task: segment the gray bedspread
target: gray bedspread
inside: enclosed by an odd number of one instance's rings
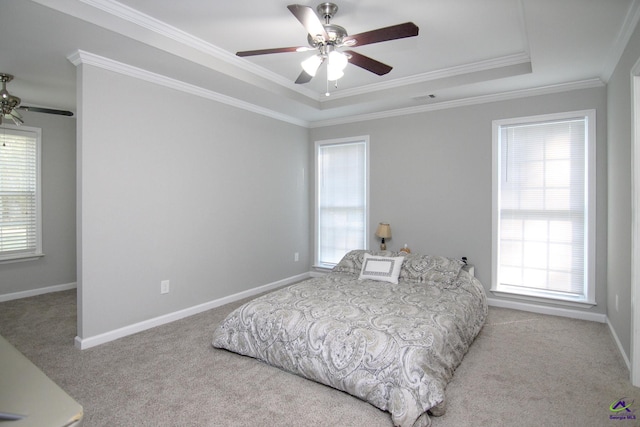
[[[213,346],[259,359],[290,372],[346,392],[390,413],[395,426],[425,426],[430,424],[428,412],[438,416],[444,413],[446,385],[484,323],[487,313],[486,295],[479,281],[463,270],[452,281],[429,281],[422,283],[401,280],[398,284],[369,280],[360,280],[352,274],[333,272],[323,277],[309,279],[254,299],[232,312],[214,331]]]

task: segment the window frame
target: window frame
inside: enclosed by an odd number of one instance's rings
[[[36,172],[35,182],[36,186],[35,195],[36,210],[35,215],[36,228],[35,237],[35,246],[32,250],[28,250],[6,254],[0,253],[0,264],[35,260],[44,256],[42,242],[42,173],[41,168],[42,136],[42,132],[40,128],[25,126],[18,126],[6,124],[0,125],[0,135],[2,135],[4,129],[13,132],[31,133],[35,138],[35,143],[36,147],[35,152]]]
[[[331,269],[335,264],[324,263],[320,261],[321,252],[320,231],[320,197],[321,193],[320,190],[321,172],[319,166],[319,152],[321,147],[332,145],[344,145],[358,143],[364,143],[365,151],[365,166],[364,177],[365,181],[364,190],[364,217],[363,236],[364,248],[351,248],[354,249],[364,249],[368,248],[369,242],[369,206],[370,194],[369,190],[370,178],[370,143],[368,135],[357,136],[333,139],[315,141],[314,158],[315,174],[314,217],[314,240],[315,244],[314,257],[314,267],[321,269]]]
[[[491,292],[497,295],[538,302],[551,302],[562,305],[583,307],[596,305],[595,294],[596,213],[596,109],[583,110],[495,120],[492,123],[492,255]],[[585,252],[584,267],[585,280],[582,296],[576,297],[561,295],[552,291],[536,290],[517,290],[507,285],[499,285],[498,280],[498,268],[500,264],[499,244],[500,240],[500,170],[501,163],[500,130],[502,126],[535,123],[542,123],[577,118],[587,118],[585,160],[585,196],[586,200],[585,213]]]

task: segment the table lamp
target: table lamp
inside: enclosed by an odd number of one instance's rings
[[[387,223],[379,223],[378,227],[375,234],[379,237],[381,238],[381,242],[380,249],[382,250],[386,250],[385,238],[391,238],[391,232],[390,225]]]

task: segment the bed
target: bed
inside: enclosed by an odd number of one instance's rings
[[[311,278],[256,298],[233,311],[214,331],[213,346],[257,359],[290,372],[348,393],[390,413],[394,426],[421,427],[431,425],[430,415],[439,416],[445,412],[445,388],[483,325],[487,314],[486,296],[480,282],[464,268],[465,262],[445,257],[414,254],[355,250],[346,254],[330,273],[322,277]]]

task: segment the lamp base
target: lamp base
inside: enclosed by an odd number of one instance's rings
[[[386,246],[385,239],[383,236],[381,239],[381,243],[380,248],[383,252],[384,251],[386,250]]]

